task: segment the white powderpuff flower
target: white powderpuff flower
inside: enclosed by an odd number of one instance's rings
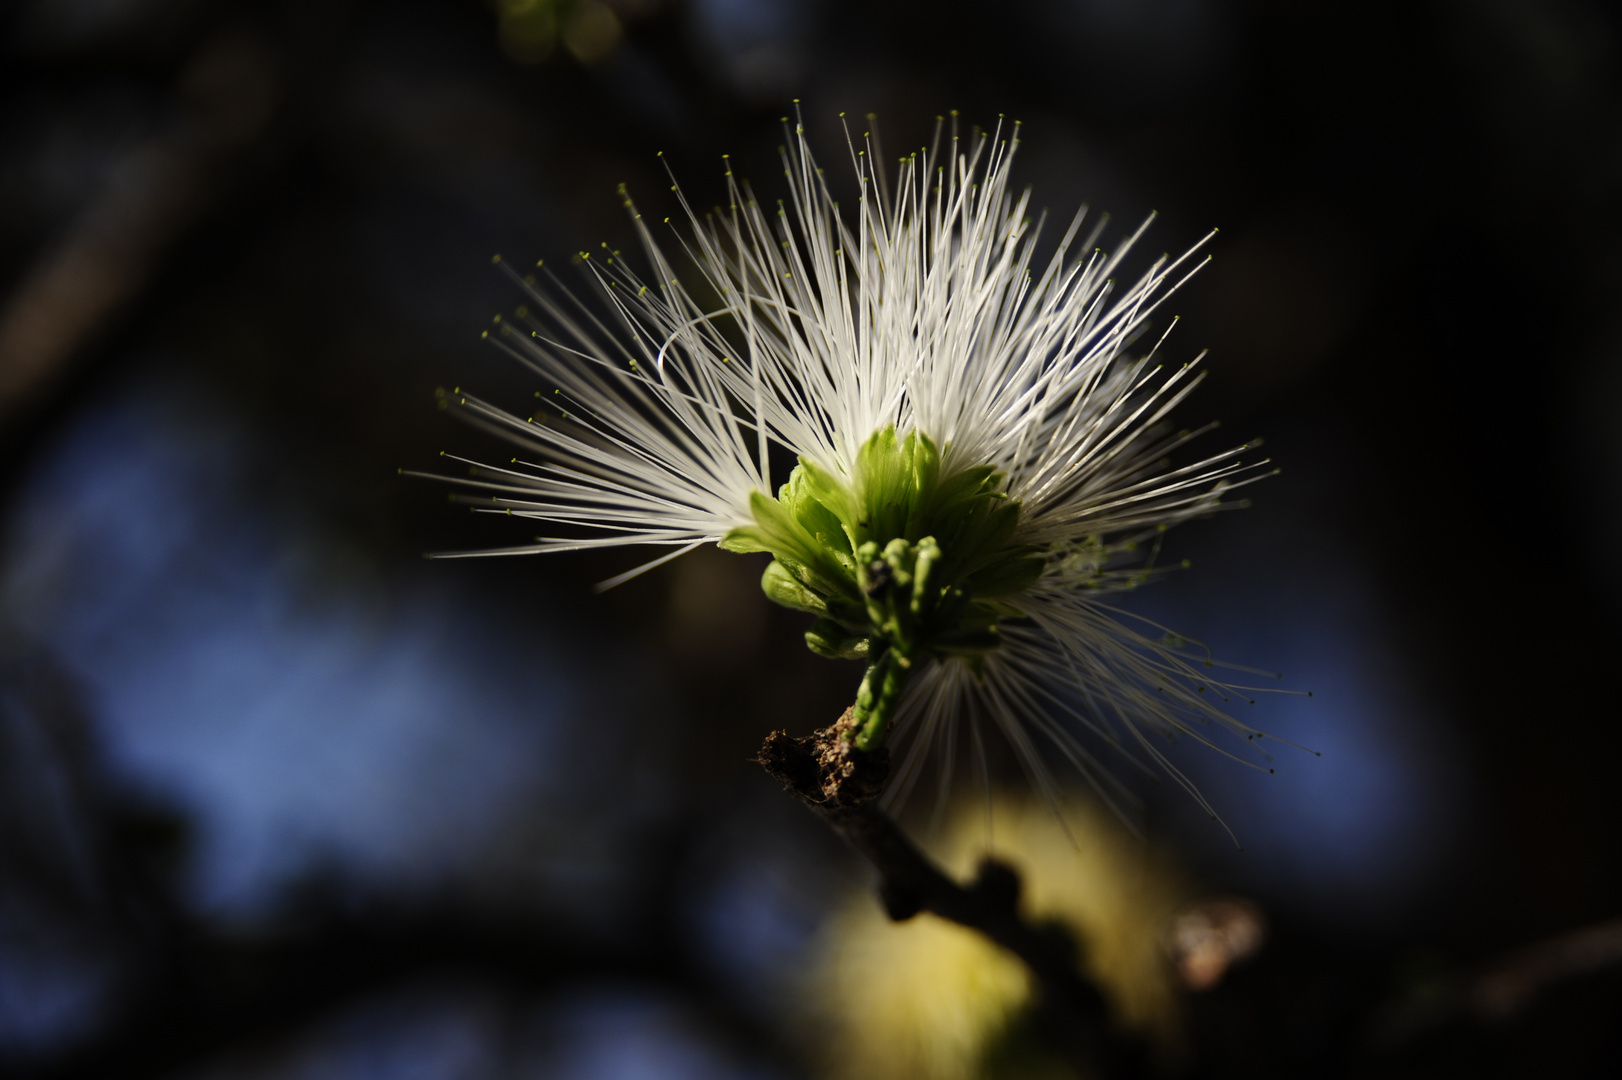
[[[1044,216],[1029,217],[1030,195],[1008,187],[1020,129],[959,136],[955,119],[933,146],[904,157],[892,188],[868,138],[850,144],[858,188],[854,210],[840,208],[797,123],[781,154],[789,197],[766,207],[727,170],[728,205],[701,216],[674,185],[689,227],[671,229],[684,256],[681,273],[626,197],[647,265],[635,272],[616,251],[580,256],[605,304],[585,304],[553,279],[520,278],[532,301],[489,336],[544,380],[543,414],[523,419],[458,390],[443,400],[530,451],[503,468],[468,462],[479,508],[545,523],[548,532],[525,545],[458,555],[517,554],[637,545],[670,549],[602,587],[609,587],[704,544],[774,555],[762,584],[769,598],[818,616],[806,640],[816,652],[868,661],[856,707],[856,747],[870,750],[890,737],[906,742],[888,798],[904,799],[937,747],[943,787],[957,749],[991,725],[1009,742],[1042,795],[1056,800],[1050,750],[1116,804],[1128,794],[1076,734],[1086,730],[1131,758],[1135,747],[1195,793],[1146,734],[1185,733],[1208,743],[1214,726],[1257,737],[1213,702],[1256,690],[1211,680],[1212,660],[1195,645],[1114,607],[1111,598],[1153,576],[1161,531],[1226,505],[1224,494],[1260,474],[1238,458],[1252,443],[1174,467],[1167,457],[1201,432],[1166,430],[1165,417],[1202,379],[1194,363],[1163,367],[1154,346],[1134,352],[1152,317],[1202,263],[1198,250],[1156,260],[1134,280],[1116,279],[1149,222],[1107,254],[1096,247],[1104,226],[1077,212],[1050,257],[1036,259]],[[787,449],[799,462],[773,497],[772,448]]]

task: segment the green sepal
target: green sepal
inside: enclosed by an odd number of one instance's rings
[[[765,551],[800,569],[805,584],[825,594],[840,593],[854,594],[854,584],[845,569],[826,546],[822,545],[791,515],[783,504],[759,492],[752,492],[749,503],[756,524],[733,528],[718,543],[725,550],[743,553]]]
[[[780,496],[792,501],[796,514],[817,523],[820,528],[812,527],[813,532],[826,532],[830,544],[837,535],[839,547],[847,553],[853,551],[865,537],[858,537],[852,529],[860,515],[854,496],[846,482],[809,458],[801,457],[797,468],[791,474],[789,482],[780,489]]]
[[[773,551],[772,547],[761,530],[754,526],[744,526],[731,529],[718,541],[717,546],[723,550],[734,553],[743,554]]]
[[[932,440],[916,431],[899,440],[891,425],[876,432],[860,448],[857,461],[858,497],[863,513],[862,527],[867,539],[902,538],[915,542],[930,529],[929,512],[932,494],[939,486],[941,455]]]
[[[1005,555],[1017,528],[1020,506],[992,487],[1001,477],[994,475],[969,497],[941,507],[935,537],[952,561],[947,572],[958,581],[977,572]]]
[[[856,498],[859,517],[854,524],[860,530],[862,539],[885,540],[904,536],[907,516],[911,501],[907,484],[911,471],[902,459],[901,446],[893,426],[887,426],[874,433],[858,450],[856,465]]]
[[[996,624],[979,627],[958,626],[931,639],[930,650],[946,655],[957,656],[977,656],[998,648],[1002,642]]]
[[[828,617],[854,631],[866,632],[868,627],[865,603],[840,596],[832,596],[827,599]]]
[[[827,618],[819,618],[804,635],[808,648],[818,655],[832,659],[859,659],[867,657],[870,651],[870,642],[865,636],[852,634],[837,622]]]
[[[853,548],[849,535],[836,509],[831,509],[849,498],[844,485],[807,459],[801,458],[799,467],[791,472],[789,480],[779,490],[778,499],[801,526],[819,543],[832,549],[838,555],[849,555]]]
[[[1004,599],[998,598],[988,598],[975,601],[998,618],[1021,618],[1029,616],[1029,612],[1023,608]]]
[[[1031,587],[1041,577],[1047,561],[1039,549],[1027,546],[1005,550],[967,577],[965,585],[976,598],[1000,597],[1020,593]]]

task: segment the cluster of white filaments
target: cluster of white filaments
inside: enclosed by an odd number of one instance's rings
[[[1157,550],[1160,530],[1221,507],[1224,493],[1258,474],[1237,457],[1248,445],[1171,468],[1166,456],[1199,433],[1165,431],[1166,416],[1200,380],[1194,364],[1161,366],[1155,346],[1133,354],[1152,317],[1200,265],[1199,246],[1177,258],[1161,257],[1128,285],[1115,278],[1143,234],[1142,227],[1107,254],[1096,247],[1104,222],[1083,231],[1087,211],[1076,214],[1050,257],[1036,259],[1043,217],[1008,186],[1019,130],[958,136],[955,120],[931,147],[903,158],[892,188],[867,139],[851,142],[858,189],[854,212],[841,211],[798,126],[781,154],[790,196],[768,208],[727,170],[728,207],[699,215],[673,186],[691,229],[671,229],[685,256],[678,271],[627,198],[648,268],[638,275],[612,250],[584,259],[608,305],[585,304],[556,282],[521,277],[532,301],[490,336],[544,380],[546,414],[524,419],[458,391],[445,400],[535,453],[501,468],[477,465],[467,481],[481,509],[546,522],[549,534],[528,545],[465,554],[531,553],[638,544],[669,548],[609,586],[752,523],[750,494],[775,492],[771,450],[776,445],[838,476],[853,477],[859,447],[879,429],[923,433],[942,449],[942,471],[993,465],[1020,509],[1017,542],[1045,552],[1045,569],[999,626],[1001,644],[976,665],[937,659],[913,676],[892,734],[908,742],[889,797],[905,799],[935,747],[943,780],[988,724],[1001,731],[1043,794],[1056,795],[1044,742],[1112,801],[1126,792],[1075,735],[1084,728],[1132,758],[1134,747],[1184,782],[1145,731],[1185,732],[1205,742],[1216,725],[1251,739],[1260,734],[1224,713],[1220,702],[1255,689],[1210,680],[1212,662],[1188,643],[1108,605],[1107,597],[1142,580],[1145,568],[1121,569],[1125,552]]]

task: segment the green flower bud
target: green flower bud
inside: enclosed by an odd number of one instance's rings
[[[762,576],[762,589],[775,603],[820,617],[806,635],[808,648],[830,658],[868,658],[869,666],[857,704],[858,747],[878,745],[919,660],[954,658],[968,661],[977,672],[982,655],[1001,646],[996,621],[1023,615],[1016,598],[1042,576],[1047,556],[1037,548],[1014,543],[1021,504],[1002,493],[1003,476],[986,465],[944,473],[940,448],[920,431],[899,439],[893,426],[875,432],[859,450],[855,474],[842,478],[804,457],[774,499],[756,493],[751,502],[755,524],[729,531],[721,546],[736,551],[768,551],[775,557]]]

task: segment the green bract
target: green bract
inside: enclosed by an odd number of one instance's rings
[[[1046,562],[1040,549],[1014,542],[1021,506],[1002,491],[1003,475],[987,464],[943,474],[941,449],[916,430],[901,440],[891,425],[874,433],[860,448],[853,476],[841,479],[803,456],[775,500],[756,491],[749,502],[756,524],[731,530],[719,545],[733,552],[767,551],[774,557],[761,582],[772,601],[818,616],[805,638],[810,649],[826,657],[867,659],[868,668],[856,701],[857,747],[866,751],[879,743],[918,661],[957,656],[974,665],[998,644],[997,619],[1021,614],[1016,597],[1038,579]]]

